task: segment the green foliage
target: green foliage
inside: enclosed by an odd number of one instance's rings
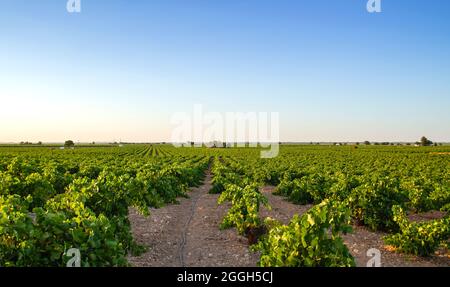
[[[319,174],[310,174],[308,175],[304,175],[296,178],[290,179],[290,176],[286,176],[286,174],[277,187],[277,193],[281,195],[287,196],[293,203],[300,204],[319,203],[327,197],[327,191],[330,187],[330,181],[327,181],[323,175]]]
[[[70,148],[75,146],[74,142],[71,140],[67,140],[66,142],[65,140],[64,146]]]
[[[218,201],[219,205],[226,201],[231,201],[231,206],[221,225],[221,228],[225,228],[236,227],[240,234],[244,234],[246,230],[260,226],[261,222],[259,216],[259,209],[261,205],[268,205],[267,198],[261,194],[256,184],[252,184],[241,187],[231,183],[220,196]]]
[[[339,267],[356,266],[353,258],[344,244],[339,234],[349,232],[350,211],[341,203],[325,200],[300,217],[296,215],[288,225],[282,225],[269,219],[265,221],[270,230],[268,234],[258,244],[254,246],[254,251],[260,251],[261,255],[259,265],[263,267],[279,267],[283,266],[292,267],[315,267],[319,266],[324,267]]]
[[[305,181],[296,178],[291,181],[287,180],[282,180],[277,187],[277,194],[287,196],[293,202],[297,204],[305,204],[312,203],[313,199],[311,195],[308,191]]]
[[[34,146],[0,147],[0,242],[0,266],[63,266],[67,259],[61,254],[69,248],[81,248],[85,266],[121,266],[126,264],[126,255],[142,249],[134,243],[127,217],[129,208],[134,206],[143,214],[148,214],[148,207],[159,207],[176,202],[178,197],[188,197],[188,187],[198,186],[204,178],[204,171],[212,164],[213,184],[212,193],[221,193],[221,201],[230,201],[231,207],[223,222],[222,227],[236,226],[240,233],[262,225],[258,213],[260,206],[266,204],[266,198],[258,191],[261,186],[276,185],[277,193],[298,204],[318,204],[325,199],[328,213],[332,213],[331,206],[345,201],[353,220],[373,229],[397,232],[391,239],[406,252],[428,254],[436,245],[448,221],[438,221],[436,226],[420,225],[423,235],[415,223],[402,224],[393,209],[395,205],[417,212],[433,210],[450,211],[450,159],[448,146],[432,147],[385,146],[361,145],[356,149],[350,147],[282,145],[279,156],[272,159],[260,159],[260,148],[229,148],[225,149],[185,148],[176,149],[166,145],[143,146],[139,145],[83,147],[72,151],[60,151],[58,146]],[[304,220],[301,216],[285,228],[272,221],[272,229],[287,237],[297,227],[299,234],[305,234],[307,245],[319,245],[313,252],[302,246],[301,260],[292,258],[291,265],[352,265],[336,258],[345,258],[345,252],[338,248],[338,239],[329,241],[314,226],[327,226],[320,218],[313,221],[319,223],[307,228],[300,228]],[[289,256],[284,250],[290,250],[299,239],[295,237],[292,241],[280,243],[283,249],[272,250],[271,254],[284,262]],[[321,250],[335,250],[321,255]],[[331,236],[331,227],[325,234]],[[269,246],[278,246],[274,240]],[[280,265],[270,259],[272,265]],[[314,236],[321,242],[316,244]]]
[[[374,230],[380,229],[383,230],[397,230],[398,228],[393,216],[392,210],[392,206],[396,205],[403,204],[407,201],[407,197],[399,188],[399,182],[397,178],[382,177],[374,176],[371,181],[365,182],[352,190],[348,199],[351,209],[352,207],[353,218]]]
[[[178,196],[186,196],[187,187],[198,185],[209,162],[208,157],[194,155],[183,157],[169,157],[164,159],[146,158],[134,154],[135,150],[131,148],[124,157],[118,156],[120,149],[87,149],[70,153],[44,150],[37,156],[33,150],[27,150],[19,155],[15,149],[11,154],[0,152],[0,266],[65,266],[69,258],[64,255],[67,250],[75,248],[81,252],[81,266],[127,266],[126,254],[143,252],[144,248],[134,242],[128,217],[129,207],[135,207],[144,215],[149,215],[148,206],[158,207],[175,201]],[[157,157],[168,153],[158,148]]]
[[[393,206],[394,221],[400,226],[400,232],[395,234],[386,236],[385,238],[385,242],[397,248],[400,252],[409,253],[422,256],[427,256],[433,254],[439,246],[447,244],[450,237],[450,217],[423,222],[409,222],[403,209],[399,206]]]
[[[82,255],[82,266],[126,266],[126,250],[118,238],[120,230],[118,225],[113,223],[103,215],[96,216],[93,212],[86,208],[83,203],[74,198],[62,198],[56,199],[45,208],[35,208],[32,213],[27,211],[33,199],[29,195],[24,201],[17,195],[12,195],[0,198],[0,266],[65,266],[68,260],[63,255],[65,251],[71,248],[78,248]]]
[[[433,142],[428,139],[424,136],[420,139],[420,144],[423,146],[429,146],[433,144]]]
[[[229,168],[222,163],[220,159],[216,158],[213,163],[213,165],[211,169],[212,175],[213,173],[212,183],[213,187],[212,188],[209,192],[212,194],[216,194],[221,193],[226,189],[226,185],[230,183],[231,182],[237,182],[239,179],[238,175],[232,172],[230,172]]]

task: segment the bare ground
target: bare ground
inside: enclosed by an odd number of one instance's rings
[[[256,266],[258,255],[249,251],[246,238],[238,235],[236,229],[220,230],[219,225],[229,206],[225,205],[217,206],[218,195],[208,194],[211,187],[211,175],[208,171],[203,185],[197,188],[193,188],[189,194],[190,198],[183,198],[179,200],[179,204],[170,205],[160,209],[151,209],[151,216],[146,218],[138,214],[134,209],[130,209],[129,218],[131,222],[133,234],[137,242],[149,248],[147,252],[137,257],[128,257],[129,261],[133,266],[188,267],[200,266],[204,267],[229,266],[237,267]]]
[[[342,236],[344,241],[355,260],[358,266],[362,267],[366,266],[367,262],[371,257],[368,257],[366,253],[370,248],[375,248],[381,251],[381,265],[387,267],[395,267],[399,266],[406,267],[419,267],[450,266],[450,256],[446,250],[440,250],[434,255],[427,258],[397,253],[393,251],[391,247],[385,245],[382,238],[387,233],[374,232],[362,226],[352,226],[353,232]],[[263,209],[261,213],[264,217],[270,216],[279,220],[286,224],[289,220],[295,214],[301,214],[307,211],[313,205],[296,205],[281,197],[272,194],[276,187],[268,186],[261,189],[262,191],[269,201],[273,208],[272,212]],[[416,215],[416,218],[422,218],[432,219],[442,217],[442,213],[438,212],[433,212],[421,215]]]
[[[218,195],[208,194],[211,187],[211,175],[208,171],[203,185],[190,191],[190,198],[181,198],[178,204],[170,205],[160,209],[150,209],[151,215],[146,218],[138,214],[135,209],[130,209],[129,217],[134,237],[138,243],[149,247],[148,251],[140,256],[136,257],[129,256],[129,262],[134,266],[151,266],[170,267],[183,266],[194,267],[199,266],[210,267],[251,267],[257,265],[258,254],[250,252],[246,238],[238,235],[235,229],[220,230],[219,226],[230,205],[217,205]],[[400,254],[385,246],[382,238],[385,234],[371,231],[362,226],[354,226],[352,233],[343,236],[344,241],[355,258],[357,265],[363,267],[370,258],[365,253],[371,248],[380,249],[382,266],[430,266],[450,266],[450,258],[447,250],[443,250],[428,258]],[[313,205],[298,205],[288,202],[285,198],[271,194],[276,187],[263,187],[262,191],[269,201],[271,209],[261,208],[261,218],[272,217],[284,223],[288,223],[294,214],[303,214]]]

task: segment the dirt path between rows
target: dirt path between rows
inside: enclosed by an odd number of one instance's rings
[[[359,267],[365,267],[368,261],[371,257],[367,256],[367,251],[372,248],[380,250],[381,256],[380,260],[381,266],[390,267],[417,267],[450,266],[450,257],[445,250],[441,250],[436,254],[427,258],[396,253],[389,249],[384,243],[382,237],[386,235],[385,233],[371,231],[364,227],[360,226],[353,226],[353,232],[342,236],[344,241]],[[261,218],[269,216],[287,224],[294,214],[302,214],[312,207],[312,205],[297,205],[287,201],[284,197],[273,195],[276,187],[268,186],[261,189],[262,193],[269,199],[269,203],[272,207],[272,212],[264,208],[261,211]]]
[[[208,194],[212,186],[211,181],[212,175],[208,169],[204,182],[200,187],[194,188],[189,192],[189,198],[180,198],[178,204],[169,205],[159,209],[150,209],[151,215],[147,218],[140,215],[134,209],[130,209],[129,217],[134,237],[138,243],[148,247],[148,251],[140,256],[136,257],[129,256],[128,260],[132,266],[147,267],[251,267],[257,266],[258,254],[250,252],[246,238],[238,235],[236,229],[220,230],[219,226],[230,205],[217,205],[218,195]],[[425,267],[438,266],[450,266],[450,259],[446,253],[439,253],[428,258],[399,254],[386,249],[382,238],[385,234],[371,231],[361,226],[354,226],[352,233],[343,236],[344,241],[355,259],[358,266],[365,267],[369,258],[366,253],[370,248],[375,248],[381,251],[381,266],[421,266]],[[261,218],[272,217],[286,224],[290,221],[294,214],[302,214],[312,207],[312,205],[298,205],[288,202],[285,198],[272,194],[276,187],[265,187],[260,190],[268,198],[271,210],[263,207],[260,212]]]
[[[235,229],[219,230],[219,224],[230,206],[226,205],[217,206],[218,195],[208,194],[211,187],[211,174],[208,169],[203,185],[197,188],[193,188],[189,193],[189,198],[179,198],[179,204],[170,205],[159,209],[150,209],[151,215],[146,218],[138,214],[135,209],[130,209],[129,217],[134,237],[138,243],[148,247],[148,251],[140,256],[136,257],[129,256],[128,260],[133,266],[148,267],[153,266],[166,267],[194,267],[198,266],[205,267],[255,267],[259,256],[249,251],[246,238],[238,235]]]

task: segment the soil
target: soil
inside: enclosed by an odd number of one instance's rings
[[[252,267],[257,266],[258,254],[250,251],[247,238],[239,235],[235,229],[220,230],[219,226],[230,205],[217,205],[218,195],[208,193],[211,188],[211,174],[208,169],[204,182],[200,187],[194,188],[189,192],[189,198],[180,198],[178,204],[170,205],[160,209],[151,209],[150,217],[144,217],[137,213],[135,209],[130,209],[129,217],[134,237],[138,243],[148,247],[148,252],[136,257],[130,255],[128,259],[132,266],[159,267]],[[353,232],[342,236],[344,241],[353,256],[358,266],[365,267],[370,257],[366,253],[370,248],[377,248],[381,254],[381,266],[415,266],[419,267],[450,266],[450,256],[447,250],[441,250],[434,255],[426,258],[396,253],[390,246],[385,246],[382,237],[387,234],[372,231],[360,226],[353,226]],[[261,189],[262,193],[268,198],[271,209],[263,207],[260,212],[261,218],[271,217],[287,224],[294,214],[302,214],[312,207],[312,205],[298,205],[288,202],[285,198],[272,194],[276,187],[268,186]],[[434,213],[432,217],[439,216]]]
[[[440,250],[434,255],[427,258],[397,253],[392,247],[385,245],[382,238],[388,234],[380,232],[374,232],[365,227],[353,225],[353,232],[342,236],[345,243],[355,260],[358,267],[365,267],[373,255],[367,256],[368,249],[375,248],[381,252],[381,266],[390,267],[419,267],[450,266],[450,253],[446,250]],[[286,224],[294,214],[301,214],[307,211],[313,205],[297,205],[292,203],[281,197],[274,195],[275,187],[271,186],[263,187],[262,191],[269,201],[272,206],[272,212],[262,209],[261,216],[270,216],[281,221]],[[416,214],[414,220],[428,220],[443,217],[444,213],[438,211],[421,214]]]
[[[151,215],[146,218],[137,213],[135,209],[130,209],[129,217],[134,237],[138,243],[148,247],[148,251],[140,256],[136,257],[129,256],[129,261],[133,266],[184,267],[253,267],[257,265],[258,255],[249,251],[247,238],[238,235],[235,229],[220,230],[220,224],[230,205],[217,205],[218,195],[208,193],[211,188],[211,175],[208,170],[203,185],[197,188],[193,188],[189,193],[189,198],[181,198],[178,204],[170,205],[160,209],[150,209]]]
[[[410,214],[408,215],[408,219],[411,221],[418,222],[422,222],[436,219],[440,219],[444,218],[447,214],[446,212],[440,211],[428,211],[430,212],[420,213],[416,213]]]

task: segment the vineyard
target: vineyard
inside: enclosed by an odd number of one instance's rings
[[[149,260],[164,262],[158,252],[174,253],[167,258],[180,265],[227,265],[213,261],[236,255],[238,243],[248,266],[363,266],[368,248],[380,248],[384,258],[400,258],[398,265],[409,265],[408,261],[450,267],[450,147],[281,145],[279,157],[262,160],[259,148],[176,148],[169,145],[127,145],[122,146],[83,147],[63,150],[52,147],[0,147],[0,266],[66,266],[71,257],[67,250],[75,248],[81,253],[81,266],[153,266]],[[209,248],[213,249],[193,262],[190,257]],[[228,249],[231,254],[219,256],[214,253]],[[177,209],[181,212],[178,219],[171,211]],[[365,240],[375,237],[377,246]],[[168,222],[164,228],[159,226],[164,220]]]

